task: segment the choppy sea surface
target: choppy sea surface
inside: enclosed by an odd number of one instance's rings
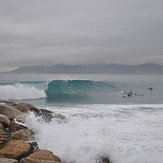
[[[104,156],[109,157],[112,163],[163,163],[163,76],[157,75],[113,75],[105,74],[101,75],[81,74],[20,74],[0,73],[0,100],[10,101],[14,101],[18,103],[24,102],[29,103],[39,108],[43,108],[51,110],[57,114],[61,114],[66,116],[65,120],[58,119],[54,119],[49,123],[44,122],[41,118],[37,117],[37,118],[31,113],[27,118],[26,125],[36,133],[36,137],[40,148],[50,150],[64,161],[68,163],[74,162],[75,163],[95,163],[99,157]],[[130,97],[128,93],[133,94]],[[148,88],[153,88],[152,90]]]

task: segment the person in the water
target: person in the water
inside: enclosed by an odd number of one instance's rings
[[[132,97],[133,93],[134,92],[131,92],[127,93],[128,97]]]
[[[153,91],[154,90],[153,87],[148,88],[149,90]]]

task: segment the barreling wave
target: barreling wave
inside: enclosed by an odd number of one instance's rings
[[[102,91],[106,90],[106,88],[111,91],[116,89],[116,85],[115,84],[111,82],[99,81],[98,81],[80,80],[54,80],[48,84],[48,89],[46,91],[48,95],[60,94],[69,95],[77,95],[82,96],[89,93],[93,93]]]
[[[119,103],[124,102],[124,101],[122,97],[123,91],[129,92],[130,91],[136,92],[138,94],[146,94],[146,96],[142,98],[148,101],[148,95],[145,93],[149,93],[146,84],[141,84],[125,82],[113,81],[103,81],[81,80],[53,80],[51,81],[29,82],[12,83],[4,84],[0,84],[0,100],[17,100],[46,99],[47,102],[71,102],[76,103],[74,102],[99,103],[116,103],[117,100]],[[136,101],[135,97],[132,102],[136,103]],[[137,98],[137,99],[139,103],[141,98]],[[159,99],[163,96],[158,95],[161,96],[156,98]],[[131,98],[129,102],[131,102]]]
[[[107,92],[114,92],[119,90],[116,84],[117,83],[106,81],[100,81],[80,80],[52,80],[54,81],[46,82],[24,82],[18,83],[4,84],[0,84],[0,99],[3,100],[12,100],[33,99],[46,98],[49,100],[57,101],[68,100],[77,100],[84,99],[97,96],[100,96],[101,93],[105,94]]]
[[[105,93],[118,91],[118,87],[117,86],[114,82],[104,81],[99,81],[81,80],[54,80],[49,83],[48,86],[47,90],[45,91],[49,100],[62,101],[66,101],[71,100],[75,101],[86,100],[94,99],[97,97],[98,97],[103,94],[104,95]]]

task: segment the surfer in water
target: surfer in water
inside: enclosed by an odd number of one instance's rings
[[[126,93],[124,90],[124,94],[128,94],[126,95],[128,96],[123,96],[123,98],[132,97],[133,96],[133,92],[132,91],[128,93]]]
[[[128,94],[127,92],[128,97],[132,97],[133,96],[133,92],[129,92]]]
[[[153,91],[154,90],[153,87],[148,88],[149,90]]]

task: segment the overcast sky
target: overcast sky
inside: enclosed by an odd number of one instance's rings
[[[149,62],[157,63],[163,65],[163,0],[81,0],[4,0],[0,0],[0,67],[10,67],[28,65],[38,65],[42,64],[46,65],[65,64],[92,64],[100,62],[104,62],[120,64],[130,64],[128,65],[139,64]]]

